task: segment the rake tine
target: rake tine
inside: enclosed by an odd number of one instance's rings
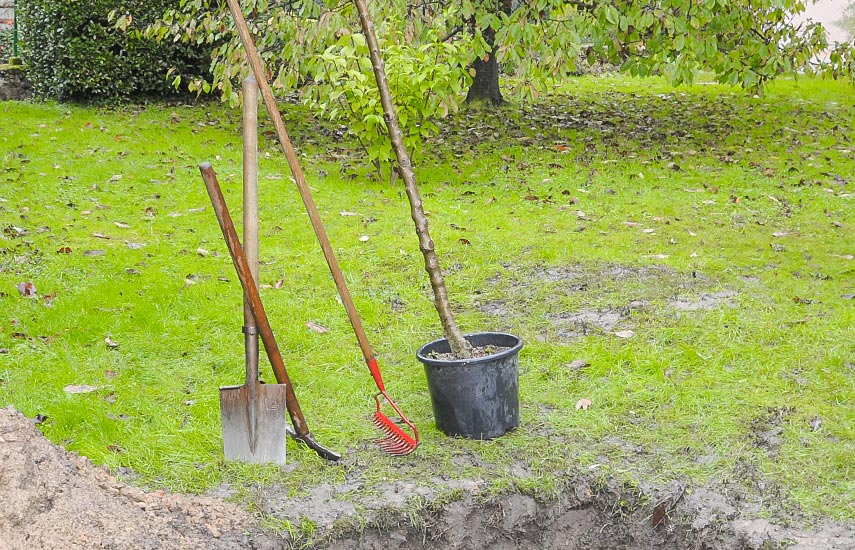
[[[382,450],[390,454],[402,455],[407,454],[412,451],[411,447],[404,442],[387,439],[376,440]]]

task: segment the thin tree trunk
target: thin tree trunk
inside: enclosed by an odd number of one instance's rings
[[[438,257],[435,251],[434,243],[430,237],[427,218],[425,214],[420,193],[415,178],[410,157],[404,145],[402,136],[385,73],[384,63],[380,53],[373,22],[371,20],[364,0],[354,0],[359,15],[359,19],[369,48],[371,62],[380,94],[386,124],[392,146],[395,153],[411,208],[411,214],[419,240],[419,246],[424,258],[434,296],[434,303],[443,327],[444,334],[450,346],[452,354],[459,358],[467,358],[471,356],[469,351],[471,347],[463,337],[456,323],[449,301]]]

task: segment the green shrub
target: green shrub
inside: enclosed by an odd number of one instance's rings
[[[23,53],[28,69],[28,77],[37,96],[65,100],[109,99],[133,96],[166,95],[179,93],[171,84],[174,75],[197,75],[205,72],[210,58],[208,47],[185,44],[161,43],[140,37],[133,29],[142,28],[158,19],[167,9],[177,4],[177,0],[77,0],[18,0],[17,6]],[[127,32],[116,28],[109,18],[109,13],[114,12],[130,15],[133,22]],[[167,74],[171,69],[173,76],[168,81]]]
[[[0,29],[0,64],[6,63],[9,57],[13,55],[13,29]]]

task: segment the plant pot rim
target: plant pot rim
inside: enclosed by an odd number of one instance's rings
[[[502,332],[483,331],[483,332],[468,333],[463,335],[466,340],[473,336],[481,336],[485,335],[507,337],[512,338],[516,340],[516,344],[508,349],[498,353],[480,357],[464,359],[436,359],[425,354],[425,350],[447,341],[446,337],[440,338],[422,346],[416,353],[418,360],[426,365],[442,367],[443,366],[460,366],[475,365],[495,361],[510,356],[516,355],[524,345],[522,338],[513,334]]]

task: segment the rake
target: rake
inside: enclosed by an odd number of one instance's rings
[[[228,6],[235,22],[250,65],[259,87],[266,108],[270,116],[312,225],[356,336],[367,365],[379,391],[374,397],[377,407],[373,422],[385,435],[376,441],[383,451],[395,455],[405,455],[414,451],[419,443],[418,432],[413,423],[409,421],[386,392],[375,356],[368,341],[316,206],[288,135],[271,89],[262,63],[237,0],[227,0]],[[412,430],[412,437],[382,412],[381,396],[398,415],[403,423]]]

